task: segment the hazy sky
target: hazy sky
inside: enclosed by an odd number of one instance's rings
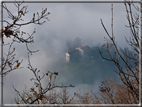
[[[42,25],[36,25],[32,24],[28,26],[25,26],[21,29],[31,34],[35,27],[36,29],[36,33],[34,36],[35,41],[34,44],[29,45],[30,50],[38,50],[40,51],[36,53],[31,56],[31,60],[33,67],[37,67],[39,69],[43,72],[50,70],[54,70],[52,67],[58,58],[66,56],[63,53],[67,52],[67,48],[66,43],[68,41],[72,41],[77,37],[78,37],[82,40],[82,44],[90,46],[90,47],[95,46],[101,46],[105,41],[104,42],[104,37],[108,38],[101,24],[100,19],[102,19],[109,33],[111,34],[111,4],[109,3],[30,3],[28,4],[26,3],[22,5],[28,5],[28,11],[27,15],[23,17],[26,23],[26,21],[31,20],[33,13],[40,12],[43,8],[47,8],[47,10],[51,13],[48,17],[50,21],[45,21],[47,22]],[[29,81],[33,76],[32,72],[26,69],[27,65],[27,51],[25,45],[16,43],[15,45],[17,54],[16,55],[17,59],[23,59],[23,62],[21,66],[25,67],[24,68],[20,70],[16,70],[4,77],[4,103],[11,103],[12,99],[16,94],[12,87],[13,84],[18,90],[22,92],[22,91],[25,86],[25,85],[30,86],[34,84]],[[115,3],[113,4],[113,8],[114,32],[115,38],[118,46],[124,47],[126,46],[125,37],[129,38],[130,34],[128,29],[124,26],[129,24],[128,23],[126,19],[126,14],[125,7],[123,3]],[[14,5],[15,4],[9,3],[11,4],[7,4],[7,6],[13,14],[17,14],[17,11]],[[4,18],[8,15],[4,12],[3,14]],[[80,88],[82,84],[78,84],[78,89]],[[95,87],[95,85],[92,86],[86,85],[88,87]],[[4,47],[4,51],[8,48]],[[10,40],[6,40],[7,42]],[[82,85],[83,86],[85,86],[85,84]],[[62,80],[66,80],[66,77],[65,79]],[[98,89],[97,87],[96,90]]]

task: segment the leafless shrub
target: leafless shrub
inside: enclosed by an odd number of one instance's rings
[[[108,92],[108,87],[106,86],[101,88],[100,90],[101,92],[106,94],[108,98],[110,98],[109,102],[105,102],[107,103],[125,103],[129,104],[130,103],[137,104],[139,100],[139,56],[139,49],[141,49],[141,47],[139,45],[139,39],[140,41],[139,34],[139,15],[135,14],[138,16],[136,18],[132,12],[132,7],[133,3],[129,2],[126,2],[125,4],[127,15],[127,19],[129,23],[129,26],[127,26],[130,30],[131,31],[131,35],[130,40],[126,39],[126,41],[129,45],[131,48],[132,49],[126,48],[122,49],[121,47],[120,50],[116,44],[115,37],[113,31],[113,4],[112,7],[112,18],[111,29],[112,31],[111,36],[104,24],[101,18],[101,23],[107,35],[111,41],[111,43],[108,42],[103,45],[102,47],[106,46],[109,57],[109,59],[104,57],[102,52],[99,50],[100,53],[103,59],[113,62],[117,67],[119,72],[115,71],[119,76],[122,83],[121,85],[117,84],[118,85],[115,85],[117,91],[116,92],[116,93],[111,94],[107,94]],[[113,46],[115,48],[115,52],[112,54],[111,55],[110,50]],[[120,63],[121,60],[124,63],[125,67],[124,69]],[[110,81],[106,81],[102,84],[106,84],[105,85]],[[116,102],[114,96],[116,95],[117,102]],[[123,97],[121,96],[122,94],[127,96]],[[123,88],[120,90],[120,87],[125,87]],[[109,99],[105,98],[107,99],[103,101],[107,101]],[[106,97],[104,94],[102,97]],[[111,89],[110,87],[109,89]]]

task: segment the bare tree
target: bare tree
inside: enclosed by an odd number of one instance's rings
[[[9,49],[8,49],[7,53],[2,54],[1,70],[0,75],[2,75],[4,76],[10,72],[16,69],[19,69],[21,62],[22,64],[22,60],[20,61],[17,59],[15,59],[16,54],[14,53],[15,51],[15,47],[12,47],[15,42],[22,43],[24,43],[26,45],[27,49],[31,54],[36,52],[39,50],[33,51],[32,51],[28,48],[28,44],[33,43],[34,43],[34,34],[36,33],[35,29],[32,34],[30,34],[26,32],[21,30],[21,29],[23,26],[27,26],[33,23],[34,24],[43,25],[41,24],[45,23],[45,20],[48,20],[48,16],[50,13],[51,12],[47,12],[47,8],[43,9],[42,9],[41,13],[37,12],[37,14],[33,13],[33,15],[32,19],[26,22],[24,21],[24,17],[28,12],[27,10],[28,6],[23,6],[23,2],[16,2],[16,0],[14,4],[17,9],[17,13],[16,15],[11,12],[8,8],[6,4],[7,3],[2,3],[2,9],[3,13],[7,13],[9,20],[3,19],[2,18],[2,23],[3,25],[1,30],[1,34],[2,46],[6,46],[9,45]],[[6,38],[11,38],[11,43],[6,43],[5,45],[5,39],[8,39]],[[2,47],[2,51],[3,53],[3,49]]]
[[[4,20],[3,16],[1,20],[2,23],[1,34],[0,38],[2,42],[1,43],[1,53],[2,51],[1,58],[1,67],[0,65],[1,70],[0,72],[1,78],[1,82],[3,86],[3,77],[5,76],[12,71],[18,69],[23,68],[19,66],[22,64],[22,60],[20,59],[16,59],[16,54],[15,52],[16,48],[12,45],[15,43],[22,43],[26,45],[27,51],[31,53],[31,54],[36,52],[39,50],[35,51],[31,51],[28,47],[28,44],[34,43],[34,34],[36,33],[35,30],[30,34],[22,30],[23,26],[27,26],[31,24],[43,25],[42,24],[46,21],[44,20],[48,20],[48,16],[50,13],[51,12],[47,12],[47,8],[43,9],[42,10],[40,14],[38,11],[36,15],[34,12],[32,19],[26,22],[25,22],[24,18],[28,12],[27,10],[28,6],[24,6],[22,1],[19,2],[15,1],[14,4],[17,10],[17,12],[16,14],[12,13],[10,9],[7,7],[7,3],[6,2],[2,2],[2,6],[1,4],[2,9],[2,13],[6,13],[7,15],[7,16]],[[9,47],[6,53],[5,51],[4,53],[3,48],[5,47]],[[3,93],[1,96],[2,102],[1,102],[3,105]],[[7,40],[9,38],[10,42],[9,40],[7,44]],[[3,89],[2,87],[2,89],[1,92]]]
[[[73,104],[74,96],[71,98],[70,97],[67,90],[67,87],[63,87],[65,88],[59,88],[61,89],[57,88],[55,90],[55,88],[46,93],[42,99],[41,101],[39,98],[39,100],[33,103],[34,104],[39,104],[37,103],[44,104]],[[32,92],[31,94],[31,89],[26,89],[21,93],[21,97],[26,101],[29,101],[30,103],[30,101],[35,99],[35,96],[32,96],[31,98]],[[20,96],[17,94],[18,95],[14,98],[14,102],[17,104],[25,104],[25,102],[21,100]]]
[[[80,92],[76,92],[76,95],[74,100],[72,101],[75,103],[88,104],[92,103],[90,104],[138,104],[140,99],[139,92],[140,89],[139,84],[140,86],[142,85],[140,81],[141,79],[139,75],[141,71],[140,72],[139,65],[141,59],[139,59],[139,56],[141,56],[141,47],[140,42],[141,44],[141,39],[139,35],[140,28],[142,28],[138,26],[141,26],[139,20],[139,15],[141,14],[138,14],[139,10],[139,7],[135,5],[131,2],[125,2],[124,4],[126,9],[127,17],[127,18],[129,25],[126,25],[127,28],[131,30],[130,31],[131,34],[129,39],[125,38],[127,43],[128,43],[129,47],[123,49],[123,48],[117,46],[116,44],[115,35],[113,31],[113,3],[111,8],[112,12],[111,33],[109,33],[109,32],[104,24],[103,20],[101,18],[101,23],[109,39],[105,38],[106,41],[107,42],[102,45],[102,48],[106,47],[107,48],[107,52],[109,57],[103,55],[103,53],[98,49],[101,56],[105,60],[113,62],[118,69],[118,71],[115,71],[118,75],[120,79],[120,82],[116,81],[115,81],[112,79],[106,79],[103,81],[102,81],[100,86],[99,87],[99,93],[95,93],[91,90],[89,90],[83,94]],[[136,9],[137,11],[137,13],[133,13],[132,9]],[[111,51],[112,47],[115,51],[113,52]]]
[[[37,68],[33,68],[30,62],[30,61],[29,59],[29,64],[28,68],[32,71],[35,77],[29,80],[34,82],[34,86],[29,89],[31,90],[27,91],[24,91],[21,95],[20,92],[13,86],[14,89],[18,94],[19,97],[18,96],[17,100],[15,100],[17,104],[40,104],[38,103],[47,104],[63,104],[70,103],[68,100],[67,102],[68,98],[67,93],[65,89],[68,87],[75,87],[71,85],[66,86],[64,85],[60,85],[60,86],[55,84],[56,77],[58,74],[58,72],[51,73],[53,72],[47,71],[44,75],[44,72],[42,76],[40,74],[39,76],[40,70],[37,70]],[[49,79],[49,81],[46,87],[42,85],[42,82],[41,81],[46,75]],[[63,88],[63,92],[57,93],[54,89],[57,88]],[[19,98],[20,97],[21,100],[19,100]]]
[[[107,102],[106,103],[125,103],[129,104],[130,103],[135,104],[139,103],[139,71],[139,51],[141,48],[139,44],[140,40],[139,35],[139,14],[135,13],[133,13],[132,8],[134,8],[139,11],[139,7],[134,5],[132,2],[127,2],[125,3],[124,3],[126,8],[127,18],[129,25],[127,26],[130,30],[131,34],[130,36],[131,36],[129,40],[126,38],[126,42],[128,43],[131,48],[126,48],[122,49],[121,46],[119,49],[118,46],[116,44],[115,37],[113,31],[113,4],[112,7],[112,16],[111,29],[111,33],[109,33],[101,18],[101,23],[107,35],[111,41],[111,43],[108,42],[106,38],[107,43],[105,43],[102,47],[106,46],[107,48],[107,52],[109,56],[109,58],[104,57],[102,52],[99,50],[100,53],[103,59],[113,62],[117,67],[119,71],[115,71],[119,76],[122,83],[121,85],[116,85],[117,88],[116,87],[117,90],[116,93],[110,93],[111,87],[108,85],[107,84],[111,81],[105,81],[104,80],[103,85],[100,89],[101,92],[106,94],[102,95],[111,99]],[[113,46],[115,48],[115,52],[112,54],[111,55],[110,50]],[[122,95],[126,95],[127,93],[127,97],[122,97],[120,94],[124,93],[126,93]],[[125,68],[122,66],[120,62],[124,62],[123,63],[125,66]],[[122,89],[121,91],[117,89],[119,89],[121,88],[119,87],[123,87],[125,90]],[[125,98],[124,102],[121,100]],[[116,100],[115,98],[116,96]],[[116,101],[117,98],[117,102]],[[119,97],[118,95],[119,94]],[[121,101],[118,101],[119,100]]]
[[[135,5],[131,2],[124,2],[125,6],[127,15],[127,18],[129,25],[126,25],[127,28],[130,29],[130,33],[131,33],[129,41],[127,38],[125,38],[127,43],[128,43],[129,47],[123,49],[123,48],[117,46],[116,44],[115,35],[113,31],[113,3],[111,8],[112,12],[111,33],[109,33],[102,19],[101,18],[101,23],[104,29],[104,30],[109,38],[109,40],[106,38],[105,37],[106,43],[105,42],[102,46],[102,48],[105,47],[107,48],[107,52],[109,56],[109,58],[104,56],[102,52],[98,49],[102,58],[108,61],[109,61],[113,62],[118,69],[118,71],[115,71],[118,75],[120,79],[121,82],[114,81],[113,79],[106,79],[103,81],[102,81],[100,86],[99,89],[100,92],[96,94],[91,90],[87,92],[82,95],[81,93],[77,92],[76,95],[75,100],[83,104],[85,103],[90,104],[88,103],[95,104],[138,104],[140,99],[139,88],[140,88],[139,85],[141,86],[140,78],[139,74],[140,74],[139,64],[141,60],[139,57],[141,54],[141,47],[140,42],[141,44],[141,39],[139,35],[139,31],[141,27],[138,26],[140,26],[139,17],[140,14],[136,13],[132,13],[134,12],[131,10],[136,9],[138,13],[139,11],[139,7]],[[111,49],[111,48],[115,49],[115,50],[112,54]],[[110,39],[111,41],[110,43],[109,41]]]
[[[95,99],[92,94],[91,91],[92,90],[88,90],[86,93],[84,89],[82,93],[82,90],[80,90],[78,91],[74,94],[75,96],[75,97],[72,102],[76,104],[91,104],[95,103],[96,102]],[[95,102],[94,102],[94,101],[95,101]]]
[[[17,42],[18,43],[24,43],[26,46],[28,53],[28,68],[34,75],[34,77],[30,79],[30,80],[34,82],[34,86],[30,88],[29,92],[25,91],[23,91],[22,95],[13,85],[13,87],[15,91],[18,95],[19,96],[18,99],[15,99],[16,103],[19,104],[30,104],[49,103],[59,103],[56,101],[51,101],[52,98],[48,96],[46,96],[46,92],[47,93],[55,88],[60,88],[73,87],[75,87],[71,85],[65,86],[63,85],[59,86],[55,84],[56,77],[58,74],[58,72],[53,72],[48,71],[42,75],[38,74],[40,73],[40,71],[33,67],[30,61],[30,55],[32,55],[34,53],[38,52],[38,50],[34,51],[30,50],[27,44],[34,43],[34,34],[36,33],[35,30],[34,30],[32,34],[30,34],[26,32],[21,30],[21,29],[23,26],[27,26],[31,24],[34,24],[41,25],[45,23],[45,20],[49,20],[48,17],[48,16],[50,13],[51,12],[47,12],[47,8],[43,9],[42,10],[41,12],[33,13],[33,15],[32,19],[26,22],[24,21],[24,17],[28,12],[27,10],[28,6],[23,6],[24,2],[19,2],[15,1],[14,4],[16,6],[17,10],[17,14],[15,15],[9,10],[6,4],[7,3],[2,3],[2,9],[6,11],[4,12],[7,12],[8,18],[11,20],[9,21],[6,19],[2,19],[3,27],[2,25],[1,34],[2,46],[9,46],[8,52],[4,54],[5,56],[2,54],[1,61],[2,59],[1,66],[1,70],[0,74],[2,77],[6,75],[12,71],[17,69],[21,68],[20,65],[22,63],[22,59],[20,62],[19,59],[15,59],[16,53],[14,53],[16,48],[14,46],[12,50],[12,48],[13,44]],[[47,86],[43,86],[42,82],[41,81],[46,75],[49,79]],[[5,44],[5,39],[6,39],[9,38],[11,39],[11,43],[9,43]],[[2,51],[3,53],[3,49],[2,47]]]

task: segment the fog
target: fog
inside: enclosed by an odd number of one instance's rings
[[[80,71],[77,73],[75,70],[71,69],[67,71],[63,68],[59,68],[67,65],[65,58],[65,53],[69,51],[67,44],[69,42],[73,44],[74,38],[80,38],[83,46],[87,44],[90,48],[97,46],[99,47],[106,42],[104,41],[104,37],[108,38],[108,37],[103,28],[101,24],[100,19],[102,19],[109,33],[111,34],[111,4],[107,3],[30,3],[28,4],[26,3],[22,5],[28,5],[28,11],[27,15],[23,17],[25,22],[32,19],[33,13],[40,12],[42,9],[47,7],[47,10],[51,13],[48,17],[50,21],[46,21],[43,25],[36,25],[32,24],[27,26],[24,26],[20,29],[30,34],[33,32],[34,28],[36,28],[36,34],[34,34],[34,43],[29,45],[29,49],[34,50],[38,50],[40,51],[30,56],[31,63],[34,68],[40,69],[41,75],[47,71],[55,72],[53,71],[59,72],[59,76],[57,78],[57,84],[59,85],[63,84],[68,85],[75,85],[75,88],[69,88],[70,94],[80,89],[85,88],[92,88],[96,92],[98,92],[98,88],[101,81],[103,81],[105,77],[113,77],[116,81],[118,77],[114,70],[117,70],[112,63],[107,63],[103,68],[101,65],[102,62],[104,62],[99,55],[96,50],[97,55],[100,59],[98,67],[94,69],[94,73],[90,73],[90,72],[86,70],[86,73],[80,74],[82,72]],[[30,78],[34,77],[33,73],[27,69],[28,63],[28,51],[26,50],[26,46],[27,45],[23,44],[16,43],[12,46],[16,48],[16,58],[23,61],[21,65],[22,69],[15,70],[8,74],[4,79],[4,87],[3,85],[4,90],[3,95],[4,93],[4,103],[9,104],[13,101],[14,97],[16,97],[16,93],[12,87],[13,84],[16,89],[22,92],[25,86],[25,85],[29,88],[33,86],[33,82],[30,82]],[[124,26],[128,24],[126,17],[125,7],[123,3],[118,4],[116,2],[113,6],[114,16],[113,15],[114,25],[114,32],[115,38],[117,45],[123,47],[128,46],[125,41],[125,37],[129,38],[130,35],[129,30]],[[12,12],[13,14],[17,14],[16,8],[13,8],[15,5],[10,3],[6,5]],[[4,12],[2,17],[6,18],[7,14]],[[5,45],[4,50],[5,54],[8,48]],[[47,77],[43,83],[43,84],[47,85]],[[7,44],[10,40],[4,39]],[[86,74],[88,77],[84,78]],[[93,80],[89,80],[90,77]],[[88,82],[82,82],[87,81],[88,78]]]

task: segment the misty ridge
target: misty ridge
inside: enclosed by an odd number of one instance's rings
[[[48,72],[46,71],[54,72],[58,72],[59,75],[56,78],[55,84],[60,85],[71,85],[69,84],[76,86],[73,88],[68,88],[70,95],[80,89],[87,88],[94,89],[96,93],[100,90],[98,88],[101,83],[101,82],[105,80],[105,78],[112,78],[112,79],[117,81],[118,83],[119,78],[118,74],[116,74],[115,70],[117,71],[118,69],[114,64],[113,62],[107,61],[103,59],[102,58],[98,50],[98,48],[99,48],[103,55],[107,58],[109,58],[107,51],[107,47],[102,47],[103,44],[96,44],[89,38],[75,35],[72,38],[67,35],[67,37],[62,37],[59,35],[57,35],[52,32],[53,33],[46,34],[42,33],[42,36],[43,37],[37,36],[35,39],[35,43],[33,46],[32,44],[28,47],[32,50],[39,50],[39,51],[31,56],[31,62],[33,66],[38,68],[41,72],[40,74]],[[22,75],[16,78],[23,83],[23,87],[20,86],[20,83],[18,83],[13,80],[14,86],[19,88],[18,89],[22,91],[25,85],[29,88],[32,84],[32,82],[29,82],[32,76],[32,74],[28,75],[26,74],[30,72],[29,71],[26,67],[27,67],[27,60],[26,51],[20,49],[26,49],[22,46],[24,45],[17,44],[19,45],[15,44],[18,52],[17,57],[19,57],[19,59],[23,59],[23,67],[21,72],[18,71],[10,74],[10,78],[15,78],[15,75]],[[80,46],[87,46],[91,49],[87,53],[82,56],[80,56],[72,61],[68,62],[66,60],[66,53],[74,50],[78,47],[82,47]],[[42,82],[46,86],[48,79],[49,78],[44,78]],[[113,47],[109,50],[111,51],[112,55],[115,50]],[[8,84],[12,84],[8,81],[7,82]],[[37,35],[40,35],[39,33],[37,31]],[[94,37],[96,40],[97,41],[97,37]],[[122,64],[120,60],[120,64],[124,65]],[[26,80],[25,82],[25,78],[26,76]]]
[[[55,46],[51,43],[50,45],[50,42],[45,42],[49,44],[46,45],[47,51],[46,49],[47,53],[52,60],[50,60],[50,66],[47,67],[46,70],[59,72],[59,74],[57,84],[72,84],[76,86],[82,84],[94,85],[96,81],[97,82],[100,82],[104,80],[105,78],[109,78],[111,77],[115,80],[119,79],[118,78],[118,75],[113,71],[117,70],[117,68],[114,64],[113,62],[110,62],[103,59],[100,54],[98,50],[99,48],[103,54],[106,58],[109,58],[107,51],[107,47],[102,47],[98,45],[94,46],[90,46],[86,44],[85,45],[79,37],[75,37],[77,38],[63,42],[62,47],[58,45]],[[72,59],[69,61],[66,60],[66,53],[70,52],[75,51],[76,47],[77,48],[82,46],[86,46],[89,47],[88,51],[82,55],[80,54],[76,56],[76,55],[70,58]],[[110,52],[113,54],[114,50],[113,46]],[[58,42],[56,43],[58,44]]]

